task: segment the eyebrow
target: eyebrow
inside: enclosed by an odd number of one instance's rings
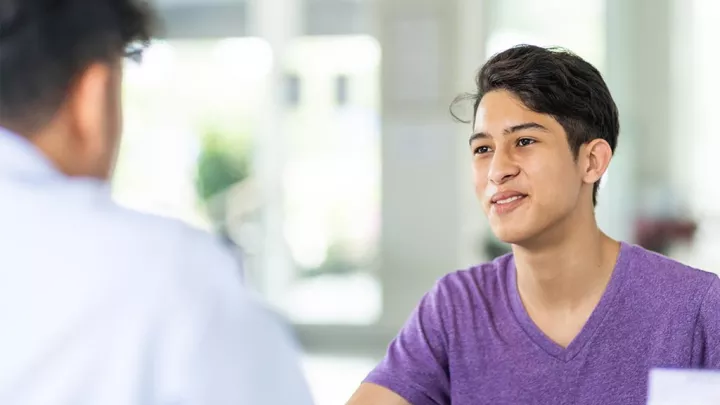
[[[548,129],[542,125],[534,122],[528,122],[509,127],[503,130],[503,135],[508,135],[520,131],[530,129],[537,129],[543,131],[548,132]],[[478,132],[471,135],[469,139],[469,143],[471,143],[477,139],[484,138],[488,138],[491,136],[484,132]]]

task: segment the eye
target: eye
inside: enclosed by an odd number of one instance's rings
[[[522,138],[518,140],[517,144],[520,146],[525,147],[523,146],[528,146],[535,143],[536,141],[532,139],[526,138]]]
[[[476,148],[473,153],[476,155],[489,153],[491,150],[492,149],[488,146],[480,146]]]

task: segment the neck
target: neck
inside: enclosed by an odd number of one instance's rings
[[[571,309],[579,307],[591,300],[598,301],[608,284],[616,263],[620,248],[619,243],[611,239],[598,228],[592,211],[588,213],[572,215],[542,237],[544,241],[512,246],[517,270],[517,288],[524,302],[547,309]]]

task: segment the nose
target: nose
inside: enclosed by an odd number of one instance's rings
[[[515,177],[519,172],[519,168],[515,162],[505,153],[498,150],[493,155],[488,173],[488,180],[497,185],[502,184]]]

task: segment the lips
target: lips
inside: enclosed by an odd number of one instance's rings
[[[516,191],[506,191],[502,192],[499,192],[493,195],[491,199],[491,204],[507,204],[521,199],[527,197],[527,195]]]
[[[492,209],[496,214],[501,215],[511,212],[526,202],[527,195],[516,191],[503,191],[505,192],[500,192],[493,195],[490,201],[492,205]]]

